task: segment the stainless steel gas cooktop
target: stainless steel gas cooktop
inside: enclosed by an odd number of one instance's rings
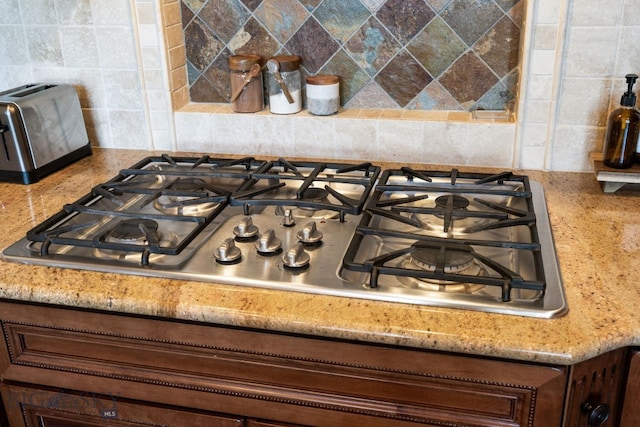
[[[145,158],[62,209],[2,253],[4,259],[21,263],[259,287],[310,293],[548,318],[562,314],[567,310],[542,186],[524,176],[507,172],[495,175],[446,171],[413,170],[407,167],[383,171],[367,162],[361,164],[230,159],[161,156]]]

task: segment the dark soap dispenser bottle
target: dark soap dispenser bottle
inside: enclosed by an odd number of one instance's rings
[[[615,110],[609,115],[606,134],[603,161],[606,166],[619,169],[629,168],[634,164],[640,131],[640,112],[635,108],[636,100],[636,96],[633,90],[633,86],[638,78],[636,74],[629,74],[625,75],[628,88],[621,98],[621,106]]]

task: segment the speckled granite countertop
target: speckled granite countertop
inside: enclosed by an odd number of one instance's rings
[[[640,191],[621,191],[613,195],[603,193],[592,174],[527,172],[532,179],[542,182],[545,189],[569,310],[568,314],[551,320],[371,301],[242,287],[24,265],[0,261],[0,298],[30,301],[111,311],[208,322],[306,334],[557,364],[572,364],[622,346],[640,345],[640,227]],[[0,183],[0,220],[3,226],[0,243],[2,249],[24,236],[27,231],[88,191],[91,187],[115,176],[120,169],[128,167],[151,152],[97,149],[94,154],[32,185]]]

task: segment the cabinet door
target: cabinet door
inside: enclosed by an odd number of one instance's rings
[[[586,427],[592,425],[601,425],[607,427],[618,426],[622,395],[622,387],[624,383],[626,350],[625,348],[607,353],[590,360],[575,365],[572,369],[568,392],[565,420],[565,427]],[[600,414],[607,411],[603,405],[608,406],[609,418],[601,424],[594,423],[590,424],[590,412],[599,411]],[[591,406],[590,410],[585,408],[587,404]],[[637,427],[638,423],[633,425]]]
[[[3,384],[1,388],[11,427],[96,427],[173,426],[177,427],[190,426],[241,427],[245,425],[243,418],[201,412],[193,413],[181,409],[121,400],[116,396],[101,396],[91,393],[37,389],[32,387],[16,386]]]
[[[620,427],[635,427],[640,426],[640,351],[634,351],[631,356],[623,408]]]

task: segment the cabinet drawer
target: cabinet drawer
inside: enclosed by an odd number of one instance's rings
[[[10,426],[57,427],[110,427],[159,426],[173,427],[196,426],[242,427],[246,424],[243,418],[215,414],[195,413],[175,408],[160,407],[153,405],[127,401],[117,396],[103,396],[87,392],[81,393],[67,391],[38,389],[29,387],[3,384],[0,388],[9,416]]]
[[[454,423],[478,426],[543,426],[546,419],[560,420],[566,372],[557,368],[388,347],[215,326],[108,315],[103,313],[77,312],[72,318],[63,310],[39,307],[29,311],[32,321],[5,319],[2,324],[9,353],[3,378],[14,381],[33,382],[56,387],[81,387],[108,394],[116,389],[130,399],[144,399],[153,392],[153,401],[257,418],[313,425],[345,425],[360,423],[375,426]],[[547,410],[534,417],[534,412],[542,406]]]

